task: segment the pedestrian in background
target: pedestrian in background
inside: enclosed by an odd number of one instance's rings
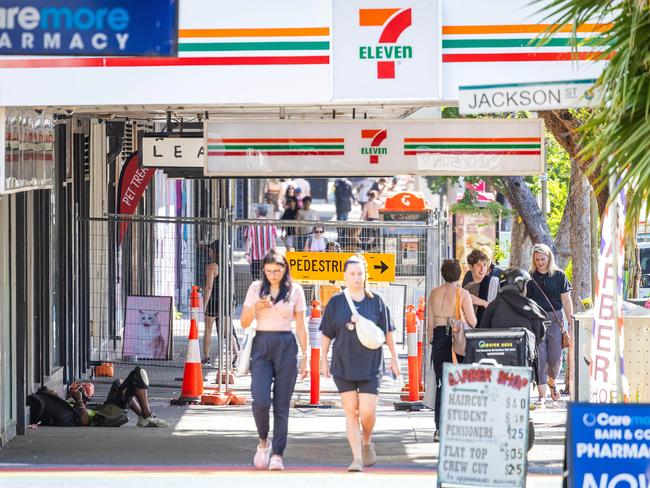
[[[290,404],[298,372],[297,360],[298,346],[290,325],[295,321],[296,334],[302,353],[300,361],[300,374],[303,379],[306,375],[306,360],[307,334],[305,323],[306,302],[302,287],[297,283],[292,282],[289,268],[285,256],[272,249],[263,259],[263,278],[251,284],[246,295],[241,318],[241,327],[248,328],[255,317],[257,322],[251,355],[251,392],[253,400],[252,408],[259,438],[253,462],[258,469],[284,470],[283,455],[287,443],[288,423]],[[268,439],[271,403],[273,405],[274,423],[272,441]]]
[[[347,221],[349,213],[352,208],[352,204],[354,201],[354,197],[352,184],[349,179],[345,178],[337,179],[334,184],[334,190],[336,214],[336,220]]]
[[[551,323],[547,328],[545,338],[540,345],[538,355],[538,400],[535,406],[542,409],[545,405],[547,383],[550,389],[552,401],[558,401],[560,397],[556,382],[561,369],[562,355],[562,332],[564,328],[564,320],[573,321],[573,306],[570,294],[572,287],[564,272],[557,267],[553,254],[549,246],[542,244],[534,244],[533,249],[532,263],[530,269],[532,280],[528,283],[526,296],[533,299],[540,307],[546,311],[548,319]]]
[[[246,240],[246,256],[250,264],[251,275],[253,280],[259,279],[262,265],[262,261],[268,252],[276,247],[277,233],[275,226],[271,225],[262,225],[258,224],[249,226],[245,229],[244,236]],[[256,215],[257,219],[262,219],[266,218],[267,210],[263,205],[256,208]]]
[[[307,196],[303,198],[303,207],[297,211],[297,220],[304,221],[319,221],[320,217],[317,211],[311,208],[312,198]],[[306,240],[313,234],[313,227],[309,226],[298,226],[296,229],[295,246],[297,250],[301,250],[304,248]]]
[[[389,309],[380,296],[367,289],[367,263],[362,256],[352,256],[344,263],[344,280],[357,311],[353,314],[343,293],[338,293],[331,298],[325,309],[320,328],[322,332],[322,351],[321,370],[326,377],[330,377],[330,371],[339,392],[346,417],[346,431],[353,459],[347,471],[362,471],[364,466],[370,466],[376,463],[376,451],[371,439],[376,420],[376,411],[380,382],[384,368],[382,348],[376,349],[369,349],[362,345],[355,330],[355,324],[359,315],[369,319],[384,331],[387,345],[391,354],[390,369],[396,377],[401,374],[393,336],[394,327],[391,321]],[[330,345],[334,340],[331,370],[327,358]]]
[[[293,221],[297,220],[298,216],[298,203],[296,197],[287,197],[286,203],[284,211],[281,217],[281,220],[288,220]],[[293,248],[295,244],[294,242],[296,231],[295,226],[284,226],[285,245],[287,249]]]
[[[477,319],[480,323],[483,314],[489,303],[495,299],[499,290],[499,280],[489,274],[490,264],[490,260],[486,254],[478,249],[473,249],[467,257],[467,262],[470,267],[471,280],[463,287],[470,292],[475,313]]]
[[[434,414],[436,429],[434,436],[434,442],[439,442],[439,433],[441,426],[440,409],[443,363],[452,361],[452,332],[451,321],[456,319],[457,303],[460,308],[461,319],[471,327],[476,327],[477,321],[472,303],[472,299],[468,291],[457,286],[461,275],[460,261],[453,259],[444,260],[441,269],[441,276],[446,283],[431,290],[427,306],[428,315],[427,328],[427,337],[431,339],[431,361],[436,375],[436,390]],[[462,357],[457,360],[462,362]]]

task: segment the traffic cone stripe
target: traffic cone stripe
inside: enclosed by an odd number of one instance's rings
[[[190,339],[188,345],[187,355],[186,359],[186,363],[201,363],[199,343],[198,339]]]

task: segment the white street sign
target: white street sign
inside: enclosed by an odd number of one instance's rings
[[[142,142],[142,166],[148,167],[203,168],[205,163],[205,156],[202,137],[150,137],[144,136]]]
[[[459,86],[459,106],[461,114],[474,114],[508,112],[548,110],[595,106],[597,102],[592,89],[596,79],[584,79],[580,80],[542,82],[532,83],[516,83],[492,85]]]

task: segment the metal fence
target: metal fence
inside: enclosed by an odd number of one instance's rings
[[[153,384],[176,386],[180,384],[186,354],[190,322],[189,296],[193,285],[198,285],[202,294],[206,281],[206,268],[215,257],[219,272],[212,286],[218,302],[211,307],[216,318],[209,350],[210,363],[203,368],[208,380],[218,382],[224,378],[216,372],[230,373],[243,332],[239,320],[243,301],[256,269],[246,253],[246,235],[253,229],[274,235],[273,246],[282,251],[302,251],[321,248],[323,235],[326,249],[340,247],[340,252],[385,253],[395,255],[395,281],[370,283],[368,287],[382,295],[390,310],[396,329],[397,344],[405,344],[404,309],[409,304],[417,305],[419,297],[427,295],[430,288],[438,284],[440,262],[447,254],[447,228],[445,215],[432,213],[427,223],[329,221],[321,222],[266,220],[246,220],[232,221],[225,211],[220,219],[131,217],[117,216],[79,221],[79,225],[89,227],[90,360],[94,362],[113,362],[121,375],[136,364],[146,366]],[[326,280],[302,281],[308,303],[313,299],[321,302],[340,284]],[[201,312],[198,322],[200,342],[203,348],[206,317]],[[325,232],[313,234],[314,227]],[[217,251],[211,256],[210,247]]]

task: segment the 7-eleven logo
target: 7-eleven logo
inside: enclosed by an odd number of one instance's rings
[[[385,129],[380,130],[368,129],[363,129],[361,132],[362,139],[371,139],[370,147],[361,147],[361,155],[370,155],[369,164],[379,164],[379,155],[387,155],[387,148],[379,146],[387,137],[387,130]]]
[[[378,44],[373,46],[359,46],[359,59],[377,60],[377,79],[395,79],[395,60],[412,58],[412,46],[396,44],[401,33],[412,24],[412,13],[411,8],[402,9],[396,8],[386,8],[382,9],[359,9],[359,25],[363,27],[374,26],[382,26],[383,28],[379,37]]]

